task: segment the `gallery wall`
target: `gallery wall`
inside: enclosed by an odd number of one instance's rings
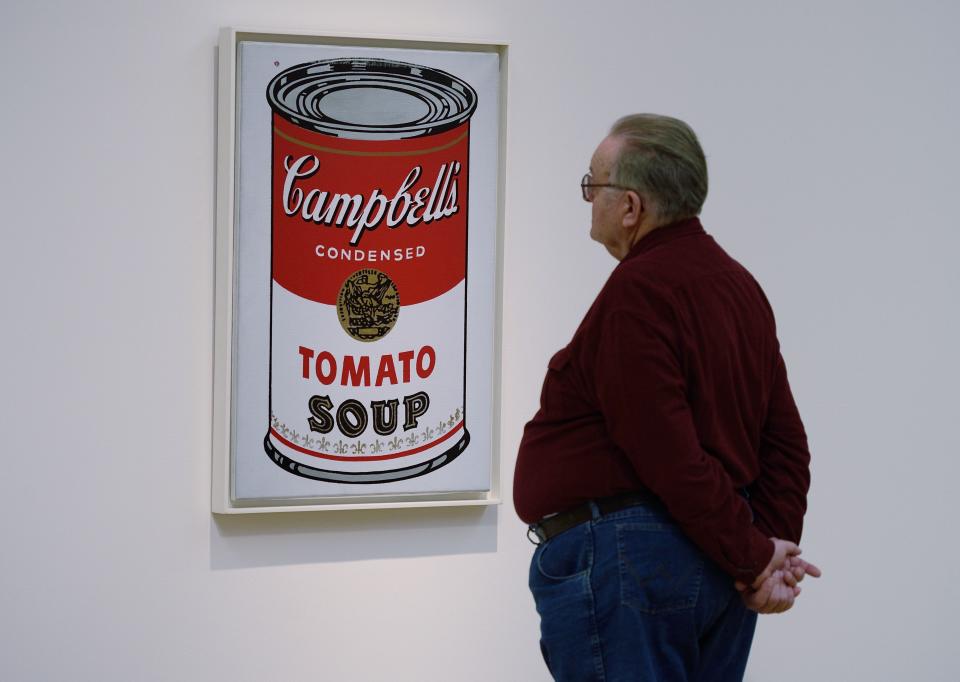
[[[960,605],[955,536],[960,366],[956,255],[960,247],[954,201],[960,173],[958,7],[944,2],[621,2],[414,0],[408,3],[202,0],[158,2],[6,0],[0,7],[0,226],[0,309],[2,313],[0,423],[6,436],[0,472],[0,675],[3,680],[153,680],[520,681],[548,679],[537,648],[537,619],[524,582],[531,549],[510,501],[511,474],[523,425],[535,410],[547,358],[566,341],[615,262],[587,238],[589,212],[576,187],[595,146],[615,117],[648,110],[683,117],[699,132],[710,162],[711,190],[702,218],[708,230],[759,278],[777,312],[781,342],[813,452],[813,481],[803,547],[826,575],[808,583],[794,611],[760,621],[748,680],[956,680],[960,666],[952,652],[953,614]],[[225,519],[210,514],[216,136],[215,42],[221,25],[509,42],[501,428],[504,504],[491,508],[303,513]]]

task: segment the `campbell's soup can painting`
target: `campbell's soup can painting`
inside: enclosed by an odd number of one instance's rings
[[[263,448],[274,463],[296,476],[339,483],[374,484],[418,477],[452,462],[470,441],[465,411],[466,303],[470,119],[477,106],[477,92],[463,80],[439,69],[383,58],[324,59],[285,68],[270,81],[265,94],[272,112],[269,422]]]

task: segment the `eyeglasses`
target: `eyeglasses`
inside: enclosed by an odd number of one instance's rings
[[[592,202],[595,196],[594,188],[610,187],[630,191],[637,191],[633,188],[616,184],[606,183],[592,183],[593,178],[592,174],[588,172],[583,177],[580,184],[584,201],[588,202]]]

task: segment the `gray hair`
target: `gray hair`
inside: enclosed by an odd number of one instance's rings
[[[634,188],[653,204],[653,210],[661,225],[698,215],[707,196],[708,180],[705,156],[694,131],[683,121],[671,117],[647,113],[628,115],[618,120],[611,129],[610,134],[621,139],[623,143],[619,156],[613,165],[611,175],[612,182]]]

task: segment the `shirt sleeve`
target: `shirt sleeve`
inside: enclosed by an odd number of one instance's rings
[[[810,480],[809,465],[810,458],[806,435],[788,382],[786,369],[782,356],[778,355],[771,397],[760,440],[760,474],[750,488],[751,502],[756,518],[756,526],[770,536],[800,542]]]
[[[773,543],[754,525],[750,506],[738,493],[720,462],[701,448],[687,396],[687,389],[682,367],[668,325],[620,311],[609,313],[603,324],[596,354],[595,392],[610,436],[628,458],[642,483],[659,498],[687,536],[734,579],[750,584],[763,570],[773,555]]]

